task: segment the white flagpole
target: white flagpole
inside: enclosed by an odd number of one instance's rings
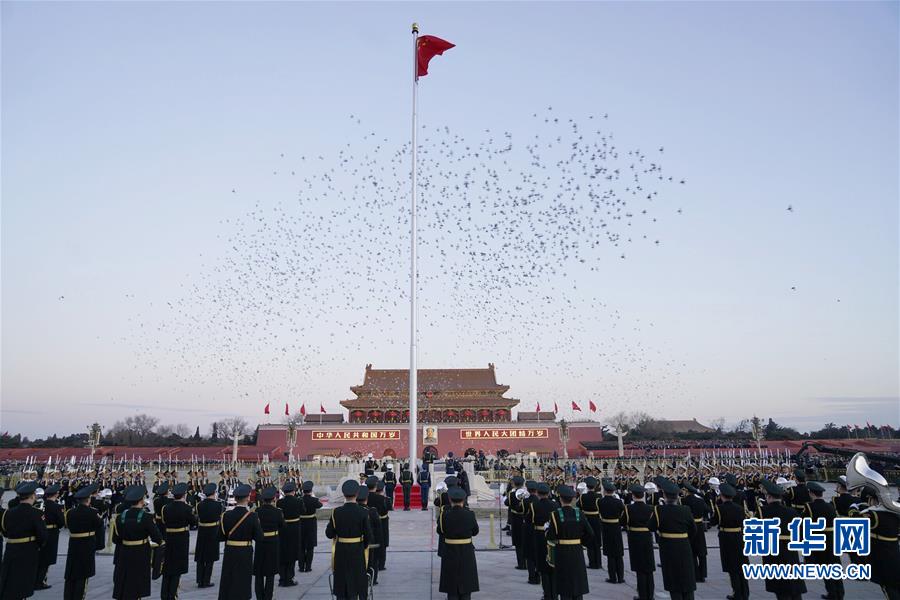
[[[414,474],[417,469],[417,377],[417,312],[416,308],[417,286],[417,262],[416,255],[417,235],[416,226],[417,164],[417,86],[418,69],[417,65],[418,25],[414,22],[412,26],[413,42],[413,87],[411,153],[412,157],[411,180],[411,285],[410,310],[411,316],[410,341],[409,404],[410,408],[409,427],[409,449],[410,453],[409,468]]]

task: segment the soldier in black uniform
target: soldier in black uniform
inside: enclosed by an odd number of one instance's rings
[[[428,496],[431,484],[431,478],[427,463],[425,463],[419,471],[417,476],[417,480],[420,486],[421,498],[421,510],[427,510],[428,504]]]
[[[682,485],[684,492],[681,504],[688,506],[691,510],[696,527],[696,531],[691,538],[691,545],[695,566],[695,581],[699,583],[705,582],[707,575],[707,550],[705,534],[706,530],[705,521],[709,518],[710,510],[706,502],[700,495],[700,490],[687,481],[683,481]]]
[[[296,562],[301,559],[301,517],[305,514],[304,502],[296,496],[297,485],[292,481],[288,481],[282,488],[284,495],[277,503],[284,516],[285,525],[279,537],[280,548],[279,557],[280,564],[279,571],[279,587],[290,587],[298,584],[294,579]]]
[[[369,521],[369,511],[355,501],[360,485],[351,479],[342,484],[342,494],[345,499],[345,504],[334,509],[325,531],[326,535],[332,542],[333,595],[339,600],[366,600],[368,593],[368,578],[366,574],[366,550],[372,538],[372,533]]]
[[[393,510],[394,504],[394,492],[397,481],[396,473],[394,473],[392,464],[387,464],[382,480],[385,485],[386,496],[391,510]],[[409,510],[408,505],[403,510]]]
[[[304,481],[302,488],[303,494],[302,499],[304,510],[300,523],[300,540],[301,556],[302,560],[300,570],[303,572],[310,572],[314,556],[314,552],[317,545],[317,521],[316,512],[323,506],[320,500],[312,494],[314,485],[312,481]]]
[[[154,493],[156,494],[153,500],[153,516],[158,529],[161,533],[164,528],[162,521],[162,512],[164,507],[169,501],[168,493],[170,488],[169,482],[163,480],[157,487]]]
[[[801,469],[795,469],[794,474],[797,483],[796,486],[786,489],[783,498],[783,503],[787,506],[792,506],[799,514],[803,511],[806,505],[811,499],[807,488],[805,472]]]
[[[473,592],[479,591],[479,584],[475,551],[472,538],[478,535],[479,529],[474,513],[463,505],[467,495],[462,488],[455,486],[447,492],[452,506],[442,512],[438,521],[437,532],[444,537],[445,547],[444,554],[441,559],[441,567],[439,591],[447,594],[448,600],[469,600]]]
[[[0,568],[0,600],[19,600],[30,597],[33,593],[38,570],[39,548],[45,543],[48,534],[43,519],[42,512],[33,506],[36,498],[35,493],[37,486],[33,481],[24,481],[16,487],[17,503],[6,510],[0,522],[0,532],[6,539],[6,548]]]
[[[507,489],[504,504],[509,508],[507,521],[510,525],[510,532],[516,555],[517,564],[515,568],[518,570],[526,570],[525,557],[525,551],[523,539],[524,518],[523,502],[515,495],[523,487],[525,479],[518,475],[512,477],[510,482],[511,486]]]
[[[261,503],[256,511],[263,533],[263,541],[257,543],[254,561],[255,591],[257,600],[273,600],[275,577],[280,568],[279,549],[280,545],[279,536],[285,529],[285,519],[281,509],[276,507],[275,502],[277,491],[273,486],[262,489],[259,495]]]
[[[404,511],[410,510],[410,505],[411,489],[413,482],[413,476],[408,467],[408,465],[404,464],[400,476],[400,483],[402,490],[404,507]]]
[[[807,503],[801,516],[816,520],[823,518],[826,522],[826,549],[822,551],[813,551],[803,562],[811,564],[841,564],[841,557],[833,555],[833,524],[837,514],[833,504],[822,499],[826,488],[819,483],[814,481],[807,484],[807,489],[812,500]],[[844,600],[844,588],[842,580],[825,578],[824,582],[827,594],[825,596],[827,600]]]
[[[800,564],[798,551],[789,550],[787,542],[790,538],[788,526],[793,519],[799,516],[798,511],[791,507],[783,505],[781,501],[784,491],[781,486],[767,479],[760,482],[766,493],[766,504],[761,507],[760,514],[762,518],[780,518],[779,553],[775,556],[763,556],[763,564]],[[787,579],[766,579],[765,590],[775,594],[778,600],[799,600],[807,590],[805,583],[802,579],[791,580]],[[805,484],[802,491],[808,495]]]
[[[119,546],[119,551],[114,578],[113,596],[114,600],[135,600],[149,596],[151,592],[151,548],[147,540],[163,545],[164,541],[156,525],[152,514],[144,510],[144,497],[147,489],[137,484],[126,491],[125,499],[132,505],[122,511],[113,522],[113,542]]]
[[[693,600],[696,588],[694,563],[690,540],[696,532],[696,525],[690,508],[678,504],[679,487],[666,478],[660,478],[657,483],[665,498],[665,505],[654,507],[654,514],[650,522],[650,530],[659,532],[660,561],[663,575],[664,587],[670,594],[672,600]]]
[[[389,543],[389,520],[387,498],[377,492],[380,483],[382,490],[384,484],[377,479],[377,477],[371,476],[366,479],[366,485],[369,491],[368,506],[374,506],[378,511],[382,526],[382,537],[381,544],[375,553],[377,557],[375,563],[380,571],[385,569],[386,555],[386,550]]]
[[[369,522],[372,528],[372,535],[366,554],[366,562],[367,572],[372,574],[373,585],[378,585],[378,576],[379,570],[375,562],[378,558],[377,550],[380,546],[382,541],[382,529],[380,516],[377,509],[368,505],[369,489],[365,486],[360,486],[356,499],[357,503],[362,506],[368,511],[369,517]]]
[[[577,506],[581,508],[585,515],[592,529],[595,533],[591,544],[587,544],[588,569],[598,569],[602,568],[602,530],[597,502],[600,497],[596,491],[598,480],[592,476],[588,476],[583,481],[588,490],[577,499]]]
[[[378,463],[374,460],[373,455],[369,453],[365,462],[364,466],[364,470],[366,477],[373,476],[375,472],[378,468]]]
[[[550,520],[550,514],[558,508],[557,504],[549,499],[550,488],[547,483],[541,482],[536,485],[537,500],[530,504],[529,526],[533,540],[534,559],[544,593],[544,598],[554,598],[552,566],[547,561],[547,545],[545,527]]]
[[[869,556],[862,559],[871,566],[871,582],[880,586],[886,600],[900,600],[900,547],[897,540],[900,535],[900,515],[890,510],[864,510],[868,508],[879,508],[880,501],[877,495],[867,487],[861,490],[861,503],[850,508],[850,517],[862,517],[870,519],[871,548]]]
[[[523,542],[529,584],[540,584],[540,575],[537,568],[533,530],[531,522],[531,505],[538,500],[536,493],[537,487],[537,482],[530,480],[526,480],[525,487],[528,494],[522,501],[524,514],[523,523]]]
[[[656,565],[653,546],[653,535],[649,529],[650,521],[654,514],[654,509],[645,502],[645,488],[639,484],[635,484],[630,488],[632,503],[625,506],[622,518],[622,525],[626,527],[629,546],[629,556],[630,568],[636,575],[638,596],[636,600],[653,600],[655,588],[654,575]]]
[[[617,584],[624,582],[624,549],[620,524],[624,509],[624,503],[614,496],[617,489],[613,481],[606,480],[602,481],[603,495],[596,503],[599,514],[603,539],[602,546],[603,553],[607,558],[607,565],[609,576],[605,582]]]
[[[43,590],[52,588],[47,583],[47,574],[50,566],[56,564],[57,558],[60,529],[65,527],[65,523],[63,511],[57,501],[60,489],[59,485],[51,485],[44,490],[44,519],[47,530],[47,540],[39,551],[38,572],[34,590]]]
[[[235,487],[233,494],[237,506],[222,515],[219,528],[220,539],[225,542],[222,571],[221,570],[218,600],[251,600],[251,580],[253,572],[253,542],[261,543],[264,538],[258,516],[248,508],[251,486],[242,484]]]
[[[749,586],[742,569],[742,564],[748,564],[748,557],[743,554],[743,522],[747,515],[743,507],[734,501],[737,491],[734,487],[727,483],[722,483],[719,488],[720,500],[714,505],[715,509],[711,519],[711,523],[718,526],[718,534],[719,548],[722,570],[729,575],[732,592],[729,600],[749,600]]]
[[[860,502],[859,497],[852,494],[848,491],[846,481],[846,476],[841,475],[836,485],[836,494],[832,499],[832,503],[836,510],[837,516],[844,517],[848,517],[852,505]]]
[[[102,533],[104,528],[102,519],[98,512],[90,506],[90,499],[96,488],[93,484],[79,489],[73,496],[77,504],[64,513],[65,524],[69,531],[69,537],[64,578],[65,582],[63,600],[83,600],[86,594],[88,579],[95,575],[95,552],[100,549],[97,542],[97,532],[101,532],[100,539],[106,538]]]
[[[223,510],[222,504],[218,501],[217,494],[218,488],[215,483],[208,483],[203,488],[204,499],[197,504],[198,529],[195,547],[195,557],[198,589],[212,587],[211,579],[214,563],[220,559],[219,523]]]
[[[188,484],[179,482],[172,490],[173,499],[165,504],[160,520],[165,528],[165,557],[162,570],[161,595],[162,600],[177,600],[181,575],[187,573],[189,564],[190,528],[197,525],[197,520],[191,508],[187,503],[185,497],[188,491]]]
[[[589,593],[589,588],[582,544],[588,544],[593,541],[594,533],[582,510],[573,506],[576,494],[575,490],[565,485],[559,485],[556,490],[562,506],[551,513],[550,525],[547,530],[546,537],[548,545],[554,548],[552,565],[554,581],[553,592],[559,595],[560,600],[582,600],[583,596]]]

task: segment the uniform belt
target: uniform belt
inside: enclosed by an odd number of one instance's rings
[[[519,515],[523,515],[524,513],[524,511],[518,511],[510,509],[513,514]]]
[[[379,515],[380,519],[388,519],[389,517],[389,515],[385,514],[387,515]]]
[[[49,530],[53,529],[57,529],[58,527],[58,525],[54,524],[46,524],[45,528]]]
[[[345,543],[350,544],[363,542],[363,537],[345,538],[337,537],[336,541],[340,543]]]
[[[288,523],[292,523],[299,522],[299,521],[301,517],[296,517],[298,518],[285,519],[285,522]]]
[[[694,522],[697,523],[702,523],[703,521],[703,519],[701,518],[694,518]]]
[[[649,532],[650,530],[649,528],[645,527],[628,527],[628,531],[633,532]]]
[[[73,539],[86,538],[92,537],[96,535],[96,531],[91,531],[87,532],[70,533],[69,537]]]
[[[265,531],[264,533],[264,537],[274,537],[279,535],[279,531]]]
[[[560,545],[579,545],[581,544],[581,540],[579,539],[559,539],[555,542]]]
[[[778,538],[780,540],[786,541],[790,541],[791,540],[791,536],[787,535],[779,535]]]
[[[225,542],[226,546],[237,547],[248,547],[253,543],[250,541],[245,541],[229,540]]]
[[[189,531],[189,527],[181,527],[179,528],[166,528],[166,533],[174,533],[187,532]]]
[[[896,536],[892,537],[879,535],[877,534],[871,534],[871,538],[876,540],[892,542],[896,542],[898,541],[898,537]]]
[[[123,545],[128,546],[140,546],[148,543],[148,539],[145,538],[140,540],[122,540]]]
[[[720,532],[731,533],[740,533],[742,532],[742,528],[738,527],[720,527],[719,530]]]
[[[310,515],[302,515],[298,518],[303,519],[315,519],[317,515],[316,514],[312,514]]]
[[[34,535],[29,537],[17,538],[7,538],[6,540],[7,544],[13,544],[26,543],[36,541],[37,538]]]
[[[660,537],[667,539],[687,539],[689,534],[685,533],[670,533],[660,532]]]
[[[544,532],[545,529],[543,525],[534,525],[534,529],[537,531],[542,532]]]
[[[444,540],[445,544],[456,545],[463,545],[472,543],[472,538],[455,539],[451,539],[445,538]]]
[[[583,514],[590,516],[599,516],[599,511],[583,511],[582,510]]]
[[[197,524],[201,527],[214,527],[219,525],[218,521],[214,522],[200,522]]]
[[[619,524],[620,521],[617,519],[613,519],[601,518],[601,522],[608,524]]]

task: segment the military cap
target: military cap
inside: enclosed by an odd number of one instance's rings
[[[355,497],[358,492],[360,487],[359,483],[353,480],[349,480],[343,483],[341,489],[343,497]]]
[[[565,485],[560,485],[557,489],[557,494],[562,498],[567,499],[571,499],[575,497],[576,493],[574,489],[569,486]]]
[[[680,485],[689,492],[694,494],[698,494],[700,493],[698,489],[689,482],[685,481]]]
[[[302,486],[302,490],[305,492],[312,492],[314,487],[314,485],[313,481],[309,480],[303,482]]]
[[[54,495],[59,493],[60,489],[60,487],[58,484],[54,484],[47,487],[44,492],[45,496],[45,497]]]
[[[660,478],[658,486],[665,494],[670,495],[677,495],[679,492],[679,487],[672,481],[666,478]]]
[[[448,495],[451,501],[461,501],[465,500],[466,496],[465,492],[462,488],[457,486],[458,487],[453,487],[448,490]]]
[[[540,494],[549,494],[550,492],[550,487],[547,483],[543,482],[539,482],[537,486],[536,491]]]
[[[378,481],[379,481],[377,477],[373,476],[369,476],[365,481],[365,485],[371,490],[372,489],[377,485]]]
[[[536,482],[532,480],[526,480],[525,485],[526,489],[530,492],[532,492],[536,491],[537,487],[537,482]]]
[[[730,473],[727,473],[724,478],[725,482],[732,486],[737,487],[738,483],[737,479],[734,474]]]
[[[236,487],[233,492],[233,496],[236,498],[244,498],[249,496],[251,492],[251,486],[243,484]]]
[[[202,490],[203,494],[208,497],[216,493],[218,488],[215,483],[209,483],[204,486]]]
[[[722,483],[719,487],[719,491],[721,495],[726,497],[733,498],[736,496],[736,489],[731,485],[727,483]]]
[[[807,489],[811,492],[818,494],[824,494],[825,488],[821,483],[813,481],[807,484]]]
[[[163,482],[158,486],[156,494],[157,492],[157,494],[162,496],[167,494],[169,490],[169,483],[167,482]]]
[[[270,501],[274,499],[277,494],[277,490],[271,486],[264,489],[260,492],[260,496],[262,500],[266,501]]]
[[[133,485],[126,489],[125,496],[125,501],[133,503],[143,500],[146,495],[146,490],[143,486],[137,485]]]
[[[798,468],[794,470],[794,474],[797,480],[800,481],[805,481],[806,477],[806,472],[802,469]]]
[[[609,492],[615,492],[617,488],[613,482],[607,479],[602,481],[602,486],[603,490]]]
[[[521,486],[525,484],[525,479],[521,476],[515,475],[512,479],[512,483],[517,486]]]
[[[84,499],[90,497],[96,490],[96,485],[92,484],[81,488],[74,493],[73,497],[76,499]]]
[[[598,481],[595,477],[591,476],[587,476],[583,481],[588,488],[593,489],[597,487]]]
[[[444,482],[448,487],[448,488],[459,485],[458,484],[458,478],[452,475],[445,478]]]
[[[188,485],[185,483],[178,483],[173,487],[172,492],[173,496],[177,498],[183,497],[187,493],[188,489]]]
[[[644,487],[639,484],[635,484],[630,487],[629,491],[636,496],[643,496],[645,492]]]
[[[369,489],[364,486],[360,486],[356,496],[357,501],[367,501],[369,494]]]
[[[282,488],[282,491],[286,493],[292,492],[296,491],[297,487],[295,483],[292,481],[287,481]]]
[[[784,492],[783,488],[773,481],[768,479],[764,479],[761,483],[767,494],[776,497],[781,497]]]
[[[35,482],[31,481],[26,481],[18,484],[15,491],[20,496],[28,496],[35,493],[37,486]]]

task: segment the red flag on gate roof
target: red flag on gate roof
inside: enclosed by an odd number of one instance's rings
[[[301,415],[305,416],[306,414],[305,404],[304,402],[301,406],[300,413]]]
[[[536,412],[539,413],[540,413],[541,409],[540,408],[540,404],[538,401],[536,407]]]
[[[289,405],[287,402],[285,405],[285,415],[288,416],[290,415],[289,409]]]
[[[558,413],[558,408],[557,403],[558,402],[554,401],[554,411],[553,409],[554,414]]]
[[[579,411],[580,413],[581,409],[575,401],[573,401],[571,402],[572,406],[572,410]]]
[[[269,413],[270,415],[270,407],[269,403],[267,403],[264,408],[264,414],[268,415]]]
[[[593,401],[589,400],[589,408],[591,412],[596,412],[597,410],[597,408]]]
[[[320,403],[320,413],[326,414],[326,409],[324,408],[324,404],[322,403]]]
[[[443,54],[443,52],[454,47],[454,44],[432,35],[424,35],[417,38],[417,45],[416,49],[417,59],[417,77],[428,75],[428,66],[430,61],[434,56]]]

